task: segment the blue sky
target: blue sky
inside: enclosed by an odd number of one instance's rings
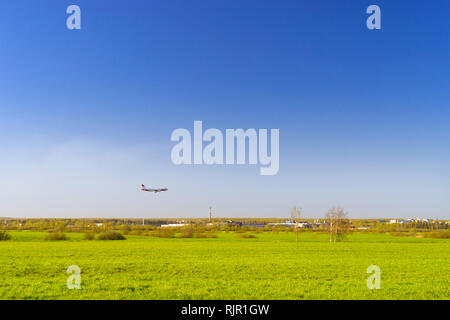
[[[354,217],[425,217],[450,218],[450,62],[450,3],[446,1],[204,1],[116,1],[9,0],[0,2],[0,216],[29,217],[205,217],[211,205],[217,217],[288,217],[291,205],[302,206],[306,217],[322,217],[331,205],[341,205]],[[172,131],[177,128],[193,129],[193,120],[202,120],[204,128],[280,128],[280,170],[276,176],[259,176],[259,166],[174,166],[170,159]],[[71,4],[80,5],[82,12],[82,29],[70,31],[66,27],[66,8]],[[373,3],[381,7],[382,30],[366,29],[366,8]],[[140,183],[169,187],[169,192],[157,195],[140,193]]]

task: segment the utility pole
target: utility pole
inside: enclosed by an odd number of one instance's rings
[[[209,208],[209,223],[213,222],[212,221],[212,211],[211,213],[212,208],[210,206]]]

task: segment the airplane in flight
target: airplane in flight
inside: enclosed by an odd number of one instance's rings
[[[144,184],[140,185],[142,186],[141,190],[144,191],[157,193],[159,192],[168,191],[168,188],[152,189],[146,188]]]

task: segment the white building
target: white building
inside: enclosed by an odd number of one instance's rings
[[[191,224],[163,224],[165,225],[161,225],[161,227],[181,227],[188,226]]]

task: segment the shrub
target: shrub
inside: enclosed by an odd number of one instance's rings
[[[431,238],[446,239],[450,239],[450,231],[441,231],[439,232],[435,232],[423,233],[423,234],[425,238]]]
[[[50,234],[49,232],[45,238],[45,240],[50,241],[61,241],[68,240],[68,239],[65,233],[61,232],[51,232]]]
[[[236,238],[242,238],[251,239],[258,238],[255,235],[251,234],[239,234],[234,237]]]
[[[217,235],[215,234],[199,233],[195,233],[194,236],[194,238],[217,238]]]
[[[161,238],[174,238],[175,236],[175,230],[174,230],[170,228],[162,228],[153,234],[153,236]]]
[[[129,234],[132,230],[132,228],[130,226],[126,225],[121,225],[120,227],[122,232],[124,233],[122,234]]]
[[[141,230],[133,230],[126,233],[126,234],[139,236],[144,235],[144,232]]]
[[[89,232],[88,232],[84,234],[84,240],[94,240],[95,238],[95,233]]]
[[[194,234],[192,229],[188,228],[190,229],[187,229],[183,230],[180,236],[178,237],[183,238],[192,238]]]
[[[416,237],[416,233],[414,232],[415,233],[405,232],[392,232],[388,233],[392,236],[405,237]]]
[[[0,241],[6,241],[11,239],[10,235],[4,231],[0,231]]]
[[[116,231],[105,231],[107,232],[100,233],[98,237],[98,240],[126,240],[125,236],[121,233]]]

